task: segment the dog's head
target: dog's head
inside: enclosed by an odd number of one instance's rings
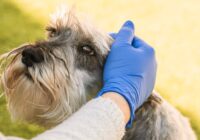
[[[46,40],[30,44],[23,45],[10,53],[12,57],[11,61],[6,68],[2,76],[3,87],[7,98],[9,111],[14,119],[23,120],[40,124],[46,126],[51,126],[60,123],[81,106],[87,99],[86,94],[90,94],[92,92],[97,92],[100,87],[98,85],[101,80],[103,63],[108,52],[112,40],[107,34],[102,33],[92,26],[85,22],[80,21],[72,12],[67,12],[61,11],[54,14],[49,24],[46,29],[48,33],[48,37]]]

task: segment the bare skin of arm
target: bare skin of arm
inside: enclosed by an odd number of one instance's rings
[[[125,124],[129,121],[130,117],[130,110],[129,106],[127,102],[124,98],[124,97],[117,93],[113,92],[107,92],[109,93],[105,93],[105,94],[101,96],[104,98],[108,98],[113,101],[115,102],[122,112],[124,116],[124,120]]]

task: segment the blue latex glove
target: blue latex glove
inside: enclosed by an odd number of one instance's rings
[[[112,45],[111,50],[108,56],[104,67],[103,80],[104,84],[102,89],[100,91],[97,96],[100,96],[107,92],[115,92],[123,96],[127,101],[130,107],[131,115],[130,119],[126,127],[131,127],[134,117],[135,110],[148,98],[154,88],[156,73],[157,66],[155,56],[154,49],[140,39],[134,36],[134,26],[131,21],[127,21],[116,35],[112,35],[115,36],[115,40]]]

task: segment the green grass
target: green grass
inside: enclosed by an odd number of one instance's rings
[[[199,38],[200,34],[200,22],[199,18],[200,8],[199,9],[200,1],[198,0],[192,0],[188,1],[178,0],[168,0],[164,1],[154,0],[149,1],[143,0],[115,0],[67,0],[69,4],[75,4],[78,12],[82,12],[85,13],[94,20],[96,25],[108,31],[117,31],[125,20],[130,19],[134,21],[136,28],[136,34],[144,39],[155,47],[158,61],[158,73],[157,77],[156,90],[160,92],[168,101],[180,110],[183,114],[189,118],[194,129],[199,139],[200,139],[200,88],[200,43]],[[48,19],[48,14],[60,3],[56,0],[1,0],[0,3],[0,53],[5,52],[27,41],[33,41],[43,37],[43,27]],[[29,138],[42,130],[41,129],[31,125],[11,123],[8,113],[6,111],[4,99],[0,99],[0,131],[6,134],[22,136],[28,138]]]
[[[42,26],[39,24],[31,20],[31,18],[24,14],[12,4],[10,3],[6,0],[1,0],[0,3],[0,53],[6,52],[7,51],[23,43],[26,43],[23,41],[31,41],[36,39],[37,38],[42,38]],[[29,138],[36,135],[38,133],[42,131],[44,129],[37,127],[39,126],[30,125],[19,123],[15,123],[11,122],[11,120],[6,108],[5,98],[0,98],[0,132],[4,133],[6,135],[11,135],[20,136],[25,138]]]

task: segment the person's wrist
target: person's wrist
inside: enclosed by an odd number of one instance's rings
[[[114,78],[107,81],[105,83],[102,89],[98,92],[97,97],[101,96],[108,92],[114,92],[122,96],[127,102],[129,106],[130,110],[130,118],[126,126],[127,127],[131,127],[132,125],[133,120],[135,115],[135,111],[138,105],[139,99],[140,86],[141,82],[141,77],[136,77],[129,80],[129,78]]]
[[[106,92],[106,93],[101,96],[101,97],[110,99],[111,100],[117,105],[123,114],[124,116],[124,121],[126,125],[130,119],[130,108],[127,101],[126,101],[124,97],[119,94],[115,92]]]

